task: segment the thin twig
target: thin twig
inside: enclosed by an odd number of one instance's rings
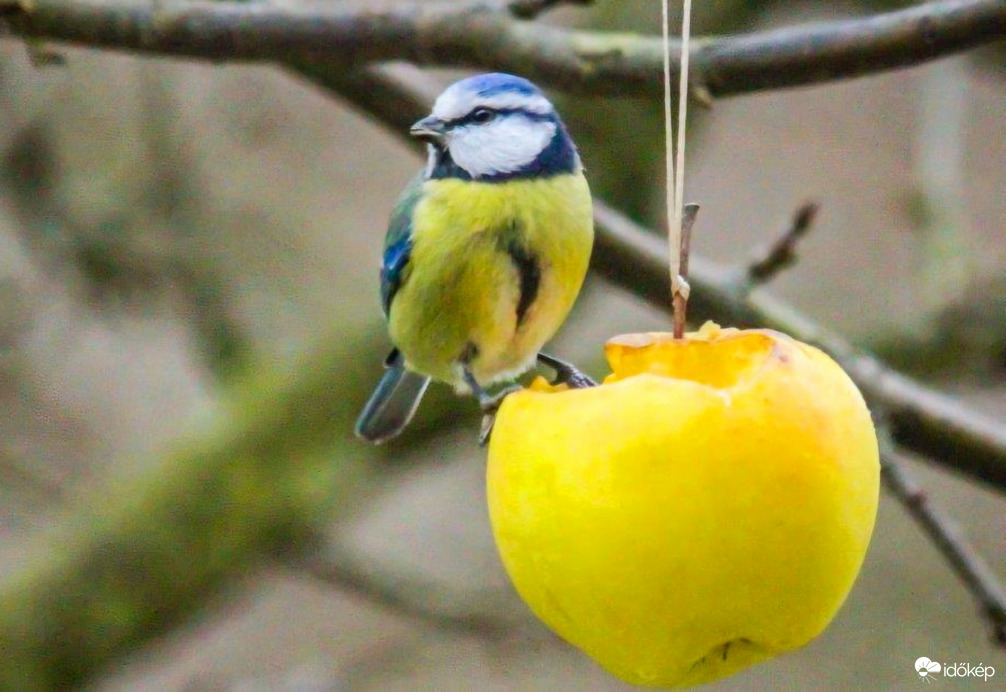
[[[142,6],[120,0],[0,0],[5,24],[14,35],[126,51],[212,60],[302,63],[306,58],[341,71],[377,61],[403,60],[426,66],[487,68],[518,73],[545,85],[593,95],[659,95],[662,67],[660,38],[575,30],[516,20],[498,4],[485,1],[472,4],[413,3],[380,9],[368,6],[277,4],[167,0]],[[709,94],[716,97],[826,82],[918,64],[1006,38],[1006,4],[1000,0],[943,0],[873,16],[803,25],[731,37],[696,39],[692,58],[693,74]]]
[[[680,273],[682,278],[687,280],[689,276],[689,267],[691,252],[691,246],[692,230],[701,206],[693,202],[683,206],[683,219],[680,252],[681,261],[680,266]]]
[[[688,279],[692,229],[700,207],[696,204],[688,204],[683,208],[679,255],[679,288],[672,293],[673,338],[678,339],[683,338],[687,317],[687,306],[690,290]]]
[[[887,488],[925,532],[979,604],[982,616],[989,623],[992,640],[1006,650],[1006,591],[991,568],[980,555],[953,520],[934,504],[906,467],[907,461],[894,442],[888,426],[883,423],[877,426],[878,438],[880,443],[882,480]]]
[[[818,203],[808,202],[800,206],[794,214],[790,227],[778,238],[765,249],[757,253],[747,269],[747,276],[751,285],[766,283],[775,277],[780,271],[793,263],[797,257],[795,251],[798,241],[807,234],[811,227],[819,209]]]

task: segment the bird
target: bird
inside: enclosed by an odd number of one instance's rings
[[[360,438],[379,444],[398,435],[412,418],[431,380],[447,383],[460,395],[475,394],[483,411],[490,415],[514,386],[493,397],[486,392],[491,385],[517,377],[539,362],[557,371],[556,381],[588,387],[594,382],[571,365],[539,351],[566,319],[582,286],[592,250],[594,232],[591,194],[578,151],[556,109],[540,88],[525,78],[505,73],[487,73],[455,81],[438,96],[429,115],[411,125],[410,135],[427,144],[427,164],[403,190],[389,220],[380,271],[381,300],[393,348],[385,362],[385,373],[360,414],[354,431]],[[484,420],[483,443],[489,431]]]

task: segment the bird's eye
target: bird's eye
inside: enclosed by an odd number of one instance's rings
[[[471,120],[476,123],[482,124],[490,122],[495,117],[495,113],[491,110],[487,108],[478,108],[471,113]]]

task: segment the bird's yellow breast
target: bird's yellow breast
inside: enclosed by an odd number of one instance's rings
[[[489,183],[452,179],[427,181],[413,215],[410,267],[389,311],[390,335],[412,369],[461,387],[461,358],[471,356],[470,369],[482,385],[517,374],[528,368],[542,345],[553,335],[567,315],[579,291],[588,266],[593,239],[592,207],[588,184],[581,173],[539,179]],[[510,241],[518,243],[532,255],[540,273],[534,300],[518,324],[517,306],[521,296],[521,275],[505,248]]]

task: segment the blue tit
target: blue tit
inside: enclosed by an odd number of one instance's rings
[[[380,274],[381,296],[394,349],[385,363],[387,370],[357,421],[356,434],[378,443],[397,435],[411,419],[431,379],[451,384],[459,394],[476,393],[485,410],[494,401],[484,393],[488,386],[524,373],[539,359],[563,374],[563,363],[538,352],[562,324],[578,295],[587,270],[593,242],[592,200],[580,158],[567,129],[542,91],[526,79],[494,72],[464,79],[448,87],[437,99],[430,115],[413,124],[410,134],[428,143],[428,165],[404,190],[390,219]]]

